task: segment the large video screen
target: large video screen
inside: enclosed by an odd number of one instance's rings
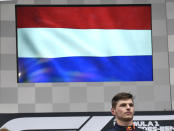
[[[17,74],[19,83],[29,83],[52,82],[108,82],[119,81],[123,82],[128,81],[153,81],[153,71],[152,48],[152,36],[151,13],[151,4],[135,5],[126,5],[16,5],[16,24],[17,56]]]

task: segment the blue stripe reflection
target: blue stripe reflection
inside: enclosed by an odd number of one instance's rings
[[[124,56],[102,57],[74,57],[52,58],[18,58],[18,82],[22,83],[25,82],[81,82],[100,82],[123,81],[152,81],[153,79],[152,62],[152,56],[150,55],[148,56]]]

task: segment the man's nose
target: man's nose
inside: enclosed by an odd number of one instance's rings
[[[126,106],[128,110],[129,108],[130,110],[131,106],[129,104]]]

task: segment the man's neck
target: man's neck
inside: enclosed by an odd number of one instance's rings
[[[127,121],[116,120],[117,124],[121,126],[132,126],[133,124],[133,120],[127,122]]]

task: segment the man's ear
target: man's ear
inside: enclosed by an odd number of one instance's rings
[[[114,117],[116,113],[115,108],[111,108],[111,112],[113,116],[114,114]]]

